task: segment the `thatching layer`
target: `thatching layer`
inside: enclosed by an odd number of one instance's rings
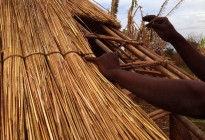
[[[0,136],[2,140],[21,139],[67,139],[124,139],[143,139],[147,140],[156,139],[168,139],[155,124],[147,116],[142,110],[126,97],[111,83],[105,79],[93,64],[87,63],[82,59],[80,53],[87,54],[92,53],[88,44],[79,30],[71,14],[63,1],[59,0],[28,0],[24,1],[20,0],[1,0],[0,20],[1,30],[3,59],[1,63],[3,67],[2,71],[3,75],[0,80],[2,80],[1,87],[1,123]]]
[[[117,20],[112,16],[111,15],[107,15],[104,11],[100,9],[95,5],[88,0],[67,0],[68,7],[70,8],[72,15],[77,16],[79,16],[81,18],[85,18],[89,20],[94,20],[96,22],[100,22],[109,25],[113,27],[120,28],[121,26]]]

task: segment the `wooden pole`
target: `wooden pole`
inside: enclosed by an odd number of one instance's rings
[[[112,52],[112,50],[107,47],[104,43],[97,39],[94,39],[94,42],[104,51],[108,53],[108,52]],[[78,26],[84,33],[89,34],[90,32],[86,29],[79,23],[78,22]],[[124,63],[120,58],[119,62],[120,60],[120,63],[124,64]]]
[[[85,34],[85,37],[89,39],[103,39],[107,40],[116,41],[123,43],[127,43],[135,45],[141,45],[143,44],[134,40],[127,40],[123,39],[110,36],[105,35],[95,34],[89,33],[91,34]]]
[[[144,60],[151,61],[152,61],[154,60],[145,53],[135,48],[133,45],[129,44],[124,47],[134,54]],[[156,68],[158,70],[164,74],[168,77],[176,79],[180,79],[179,78],[176,74],[173,73],[161,66],[160,66]],[[120,38],[120,36],[121,35],[120,32],[116,31],[116,32],[120,34],[120,35],[117,34],[112,31],[112,30],[107,27],[103,25],[102,26],[102,27],[104,30],[105,31],[110,35],[114,36],[115,37]]]
[[[119,66],[122,66],[120,67],[127,68],[131,68],[146,67],[155,67],[155,66],[167,64],[167,61],[137,61],[135,62],[127,63]]]
[[[176,65],[170,64],[173,68],[177,70],[182,72],[183,74],[187,76],[191,79],[195,80],[199,80],[197,77],[184,71],[183,71],[178,67]]]
[[[159,110],[156,110],[148,114],[149,117],[152,117],[162,113],[166,111],[162,109],[157,109]]]
[[[135,47],[138,47],[136,48],[143,52],[151,58],[155,60],[158,60],[163,59],[162,57],[148,50],[147,48],[140,45],[139,45]],[[174,73],[179,77],[185,79],[192,79],[193,77],[188,74],[185,75],[185,74],[177,69],[176,69],[171,65],[167,64],[169,65],[166,65],[166,68],[170,71]],[[123,38],[124,39],[130,39],[130,38],[124,35],[124,34],[117,30],[113,28],[110,28],[103,26],[103,30],[104,29],[109,32],[112,31],[113,31],[112,35],[117,35],[115,34],[116,32],[118,37],[119,36]]]
[[[105,41],[108,45],[110,49],[111,49],[115,52],[120,52],[121,53],[126,57],[125,60],[135,61],[139,59],[136,59],[136,57],[130,53],[128,53],[128,52],[123,50],[121,47],[123,47],[123,44],[120,45],[122,46],[117,46],[115,42],[114,41],[110,41],[106,40]]]
[[[166,112],[162,112],[162,113],[155,116],[151,117],[152,121],[153,119],[154,121],[164,117],[170,114],[170,112],[164,111]]]
[[[111,41],[105,40],[109,47],[111,49],[115,52],[118,52],[120,58],[125,61],[129,63],[130,62],[136,61],[136,62],[140,61],[136,56],[131,54],[131,53],[129,54],[128,52],[118,48],[117,47],[114,43],[115,42]],[[146,67],[146,69],[141,67],[141,68],[134,67],[130,67],[127,69],[132,69],[136,72],[140,74],[145,74],[158,77],[164,77],[164,76],[161,72],[147,69]],[[151,60],[150,62],[152,62]]]

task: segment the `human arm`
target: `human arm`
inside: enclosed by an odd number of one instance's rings
[[[149,102],[154,105],[166,110],[179,114],[193,117],[198,118],[205,118],[205,107],[204,109],[205,103],[205,83],[199,81],[183,80],[166,79],[160,78],[154,78],[127,71],[121,69],[119,63],[117,54],[108,53],[98,58],[94,58],[86,59],[92,62],[96,63],[99,69],[104,76],[109,79],[134,93],[137,96]]]
[[[173,26],[166,17],[157,17],[153,15],[149,15],[144,17],[143,20],[149,22],[146,26],[150,28],[153,28],[160,37],[164,40],[172,44],[184,61],[192,71],[195,75],[203,81],[205,81],[205,57],[202,55],[188,43],[184,37],[177,32]]]

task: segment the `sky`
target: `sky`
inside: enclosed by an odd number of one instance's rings
[[[205,37],[205,0],[184,0],[178,8],[170,15],[168,17],[170,21],[174,26],[178,32],[182,34],[185,38],[189,35],[201,36]],[[144,15],[154,15],[158,14],[159,11],[162,4],[163,4],[164,0],[138,0],[138,5],[142,6],[143,14]],[[125,28],[127,24],[127,14],[129,9],[131,5],[131,0],[120,0],[118,13],[117,17],[120,22],[121,23],[123,28]],[[169,2],[165,10],[162,15],[163,16],[164,16],[181,0],[169,0]],[[94,0],[97,2],[107,9],[110,9],[111,1],[112,0]],[[141,20],[140,16],[140,13],[139,11],[135,17],[135,21],[139,24]]]

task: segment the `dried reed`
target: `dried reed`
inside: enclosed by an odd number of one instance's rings
[[[56,0],[28,0],[24,1],[20,0],[1,0],[1,15],[0,19],[2,27],[1,34],[2,38],[3,62],[3,85],[1,92],[1,129],[0,136],[2,140],[21,139],[80,139],[144,139],[148,140],[157,139],[168,139],[155,124],[148,117],[141,109],[132,102],[117,88],[103,77],[94,65],[89,63],[88,64],[75,52],[91,53],[89,46],[81,33],[78,29],[72,16],[64,1]],[[85,10],[79,5],[78,5],[80,10]],[[74,1],[66,1],[71,3]]]
[[[100,22],[102,22],[106,24],[108,24],[112,23],[112,26],[119,28],[121,27],[121,26],[118,21],[117,22],[115,18],[109,14],[109,15],[104,12],[104,11],[100,9],[95,5],[88,0],[66,0],[67,2],[67,8],[70,8],[72,14],[74,15],[78,15],[79,17],[88,19],[93,20]]]

